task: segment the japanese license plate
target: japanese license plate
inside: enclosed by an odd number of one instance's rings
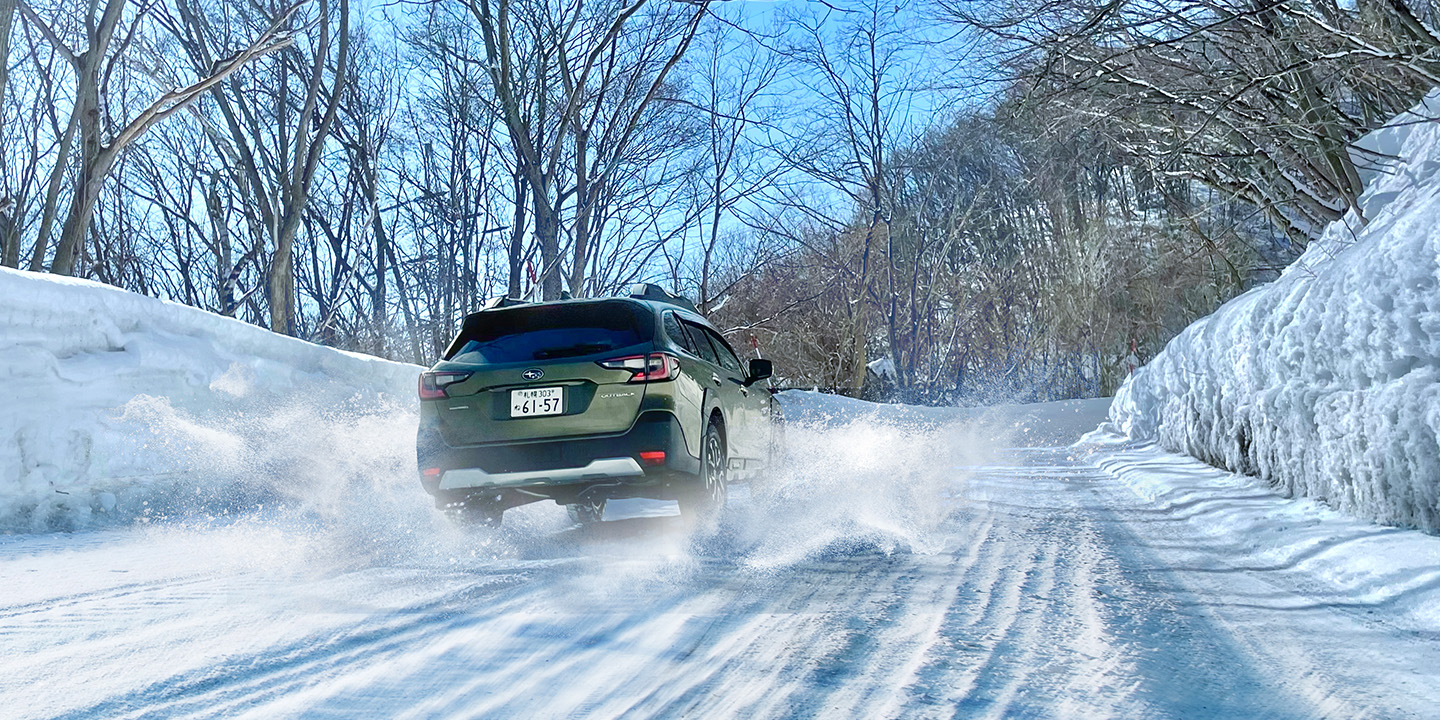
[[[564,408],[564,395],[562,386],[542,388],[518,389],[512,390],[510,395],[511,417],[527,417],[563,414]]]

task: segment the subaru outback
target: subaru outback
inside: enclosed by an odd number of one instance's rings
[[[420,376],[421,420],[417,438],[417,456],[422,484],[440,509],[466,520],[497,525],[506,509],[548,499],[565,506],[576,523],[599,521],[608,499],[640,497],[678,501],[683,516],[712,523],[726,503],[728,484],[754,476],[770,464],[778,435],[779,410],[768,387],[759,384],[773,373],[769,360],[751,359],[745,364],[725,339],[688,301],[643,283],[627,297],[530,303],[502,300],[469,316],[439,362]]]

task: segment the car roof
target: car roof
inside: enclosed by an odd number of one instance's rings
[[[489,307],[467,315],[464,320],[468,321],[472,318],[494,312],[514,309],[582,305],[620,302],[643,307],[656,315],[665,311],[671,311],[688,320],[714,328],[704,316],[699,313],[681,305],[661,300],[620,296],[597,298],[567,299],[537,302],[514,301],[506,302],[495,307]]]

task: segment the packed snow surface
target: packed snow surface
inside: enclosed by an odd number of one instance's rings
[[[352,485],[328,514],[288,503],[215,518],[196,517],[70,533],[0,537],[0,639],[0,707],[7,718],[694,717],[1345,719],[1434,717],[1439,684],[1440,538],[1353,521],[1310,502],[1279,498],[1257,481],[1108,436],[1066,446],[1105,416],[1104,400],[973,411],[880,406],[804,393],[785,393],[792,456],[767,483],[737,488],[717,535],[690,535],[668,502],[614,502],[599,525],[577,528],[549,502],[512,510],[501,528],[456,528],[437,516],[411,479]],[[316,463],[346,472],[350,462],[328,454]],[[401,417],[390,432],[402,437],[414,427]]]
[[[396,417],[414,417],[415,378],[420,368],[316,346],[234,320],[95,283],[0,268],[0,509],[0,532],[37,532],[149,521],[178,515],[222,513],[284,500],[331,500],[347,484],[413,474],[413,439],[403,442],[390,431]]]
[[[1440,530],[1440,237],[1440,97],[1437,90],[1419,106],[1363,140],[1356,158],[1367,166],[1367,188],[1359,204],[1365,220],[1354,212],[1332,225],[1280,279],[1242,295],[1180,333],[1150,364],[1136,372],[1118,394],[1110,415],[1113,424],[1132,439],[1158,439],[1166,448],[1195,456],[1217,466],[1260,477],[1285,493],[1312,497],[1359,516],[1391,524]]]

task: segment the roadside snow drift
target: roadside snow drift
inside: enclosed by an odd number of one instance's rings
[[[1118,393],[1109,417],[1117,429],[1135,439],[1157,439],[1165,446],[1237,472],[1259,476],[1285,492],[1317,498],[1341,510],[1386,523],[1440,530],[1440,211],[1440,94],[1437,90],[1419,106],[1363,140],[1356,160],[1370,168],[1361,205],[1364,221],[1353,212],[1331,226],[1280,279],[1234,299],[1181,333],[1146,367],[1137,372]]]
[[[413,480],[414,383],[418,368],[313,345],[224,317],[92,282],[0,269],[0,474],[0,532],[41,532],[256,507],[282,499],[300,499],[312,504],[336,501],[356,484]]]

